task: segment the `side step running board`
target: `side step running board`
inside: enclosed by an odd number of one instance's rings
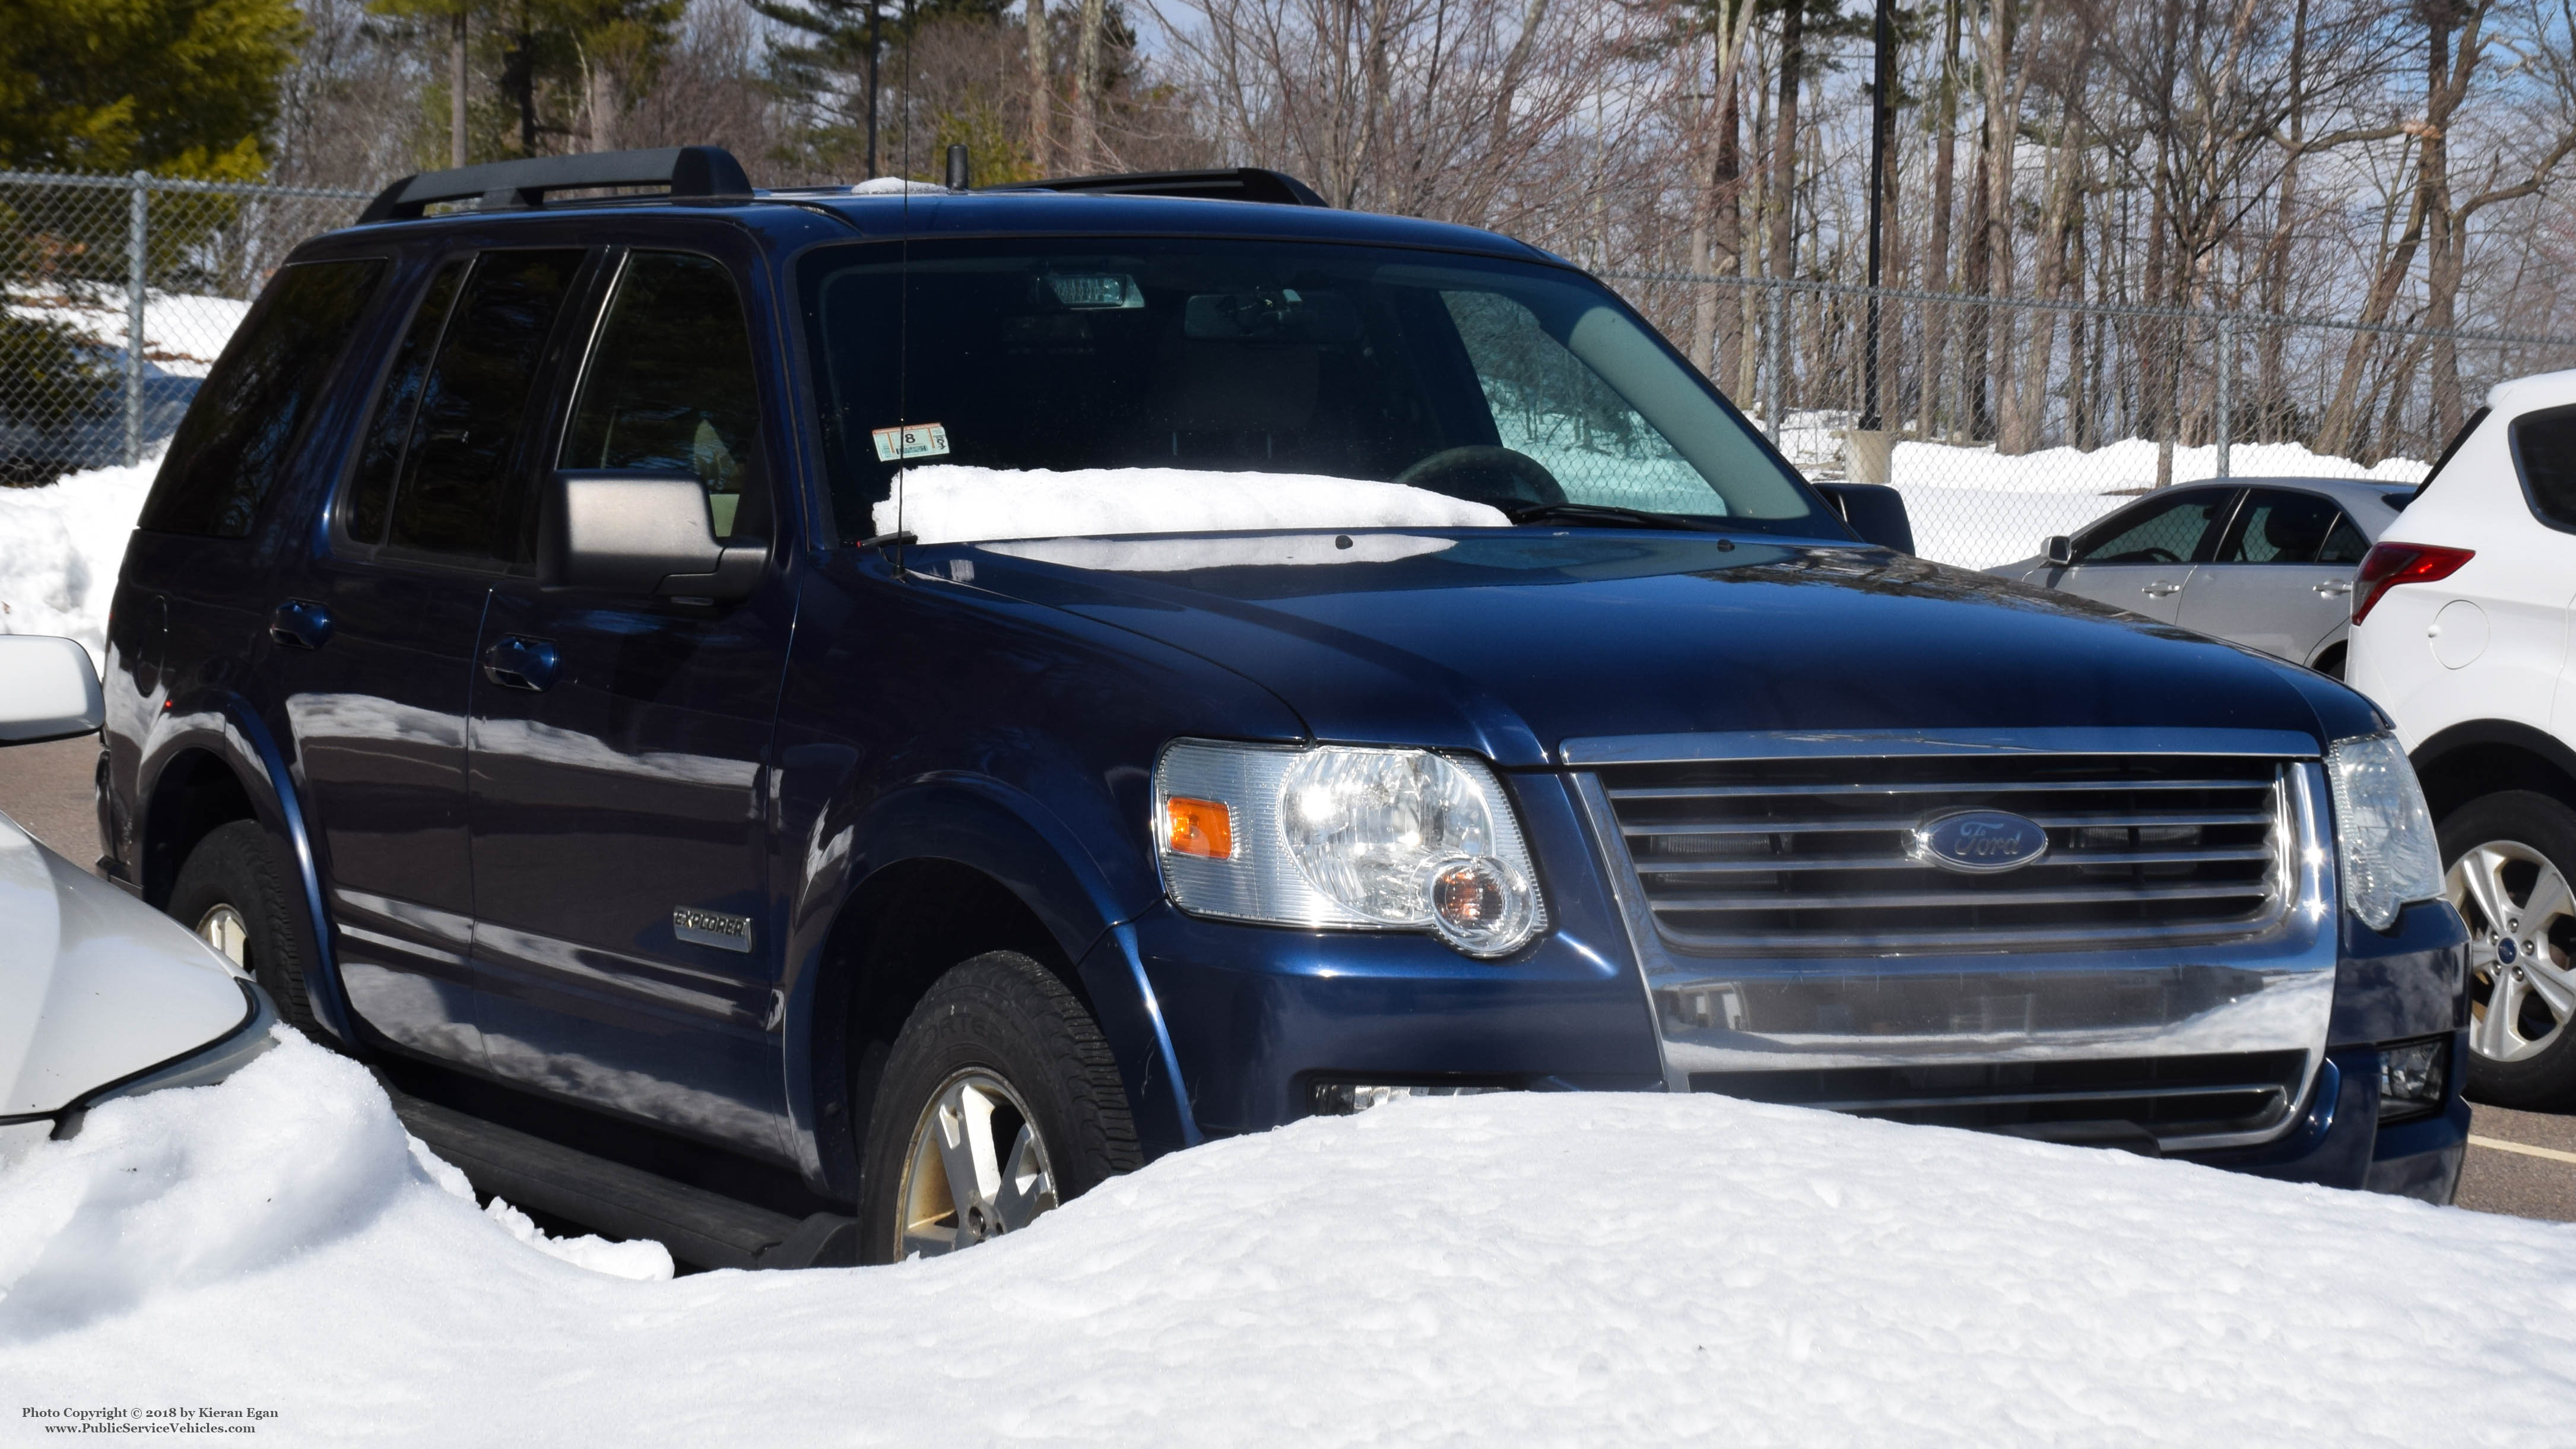
[[[439,1106],[387,1087],[388,1095],[405,1126],[444,1159],[459,1168],[479,1191],[622,1238],[660,1240],[682,1262],[705,1268],[765,1269],[855,1265],[858,1226],[851,1216],[819,1212],[800,1220]]]

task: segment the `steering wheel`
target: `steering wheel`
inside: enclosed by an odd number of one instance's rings
[[[1523,453],[1501,446],[1470,445],[1444,449],[1417,460],[1392,480],[1396,485],[1415,487],[1501,508],[1522,505],[1563,503],[1568,501],[1562,487],[1543,464]]]
[[[2179,556],[2164,548],[2152,546],[2141,551],[2142,556],[2141,561],[2156,564],[2179,564]]]

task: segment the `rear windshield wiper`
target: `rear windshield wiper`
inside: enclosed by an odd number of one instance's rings
[[[1545,522],[1623,524],[1682,531],[1731,532],[1727,525],[1686,516],[1608,505],[1563,502],[1527,504],[1504,509],[1506,516],[1515,524],[1524,525]]]

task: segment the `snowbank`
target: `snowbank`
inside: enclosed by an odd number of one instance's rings
[[[1891,465],[1892,482],[1906,498],[1921,556],[1976,569],[2036,555],[2046,537],[2074,531],[2156,485],[2157,444],[2129,438],[2088,452],[2065,447],[2006,458],[1990,448],[1915,442],[1897,443]],[[2231,478],[2318,477],[2369,479],[2398,484],[2419,482],[2430,468],[2420,461],[2391,457],[2368,469],[2341,457],[2316,454],[2297,444],[2238,444],[2231,449]],[[2214,446],[2175,448],[2172,483],[2197,482],[2217,478]]]
[[[1413,487],[1313,475],[1155,468],[1014,471],[945,464],[909,468],[898,479],[899,500],[875,506],[877,528],[909,530],[924,544],[1013,539],[1227,531],[1429,527],[1503,527],[1509,519],[1492,507]]]
[[[516,1240],[579,1263],[637,1276],[671,1276],[668,1254],[656,1244],[555,1243],[503,1202],[484,1221],[461,1174],[411,1141],[371,1078],[357,1065],[281,1030],[279,1045],[219,1089],[169,1091],[109,1104],[91,1115],[82,1133],[67,1143],[47,1143],[0,1175],[0,1345],[47,1339],[196,1288],[216,1287],[294,1263],[319,1244],[367,1237],[395,1206],[478,1226],[496,1251]]]
[[[77,473],[40,488],[0,488],[0,633],[58,635],[80,639],[103,669],[106,620],[126,543],[159,466],[158,452],[135,465]]]
[[[878,1269],[621,1281],[534,1252],[431,1182],[363,1073],[296,1042],[222,1086],[109,1106],[74,1143],[48,1145],[0,1180],[0,1396],[27,1405],[226,1403],[277,1409],[268,1440],[605,1443],[1006,1441],[1288,1445],[1402,1443],[2530,1443],[2560,1440],[2576,1417],[2576,1229],[2232,1176],[2194,1166],[1698,1097],[1527,1095],[1407,1103],[1181,1153],[964,1256]]]

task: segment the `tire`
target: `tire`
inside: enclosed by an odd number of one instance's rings
[[[2469,925],[2471,1019],[2467,1090],[2476,1099],[2507,1108],[2544,1109],[2576,1103],[2576,897],[2576,812],[2547,795],[2508,790],[2477,798],[2453,811],[2438,827],[2447,894]]]
[[[256,820],[237,820],[217,827],[199,842],[181,866],[165,912],[221,950],[268,992],[288,1021],[316,1041],[331,1040],[316,1027],[304,978],[308,957],[303,929],[296,916],[296,876],[274,839]]]
[[[879,1264],[958,1250],[1011,1229],[1141,1163],[1130,1110],[1110,1051],[1087,1011],[1051,972],[1024,954],[998,951],[971,958],[946,972],[915,1007],[894,1043],[872,1097],[861,1183],[861,1261]],[[941,1152],[943,1135],[964,1145]]]

